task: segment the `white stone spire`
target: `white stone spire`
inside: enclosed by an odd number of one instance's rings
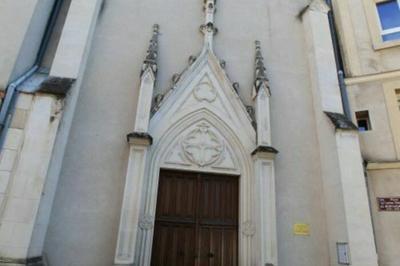
[[[134,132],[148,134],[148,127],[151,114],[151,107],[158,68],[157,65],[158,49],[158,45],[159,25],[155,24],[153,27],[153,33],[150,42],[146,57],[142,66],[140,80],[140,84],[136,117],[135,123]]]
[[[204,1],[205,23],[200,27],[201,32],[204,34],[204,41],[205,47],[209,47],[212,51],[213,43],[213,37],[217,32],[218,31],[214,24],[214,15],[216,11],[216,1],[218,0],[204,0]]]
[[[154,24],[153,27],[153,34],[151,39],[150,42],[146,57],[143,64],[141,72],[141,77],[147,69],[149,69],[153,72],[154,76],[157,74],[158,67],[157,67],[158,47],[158,46],[159,24]]]
[[[260,146],[271,146],[270,114],[270,95],[269,82],[267,76],[263,58],[261,50],[261,43],[258,41],[255,42],[256,47],[255,66],[255,79],[254,83],[253,96],[255,103],[255,108],[257,128],[257,144]]]
[[[255,76],[253,96],[255,97],[258,93],[261,88],[267,91],[267,94],[270,95],[269,81],[267,77],[266,70],[264,63],[264,59],[262,55],[261,46],[261,45],[260,41],[255,41],[256,48],[255,67]]]

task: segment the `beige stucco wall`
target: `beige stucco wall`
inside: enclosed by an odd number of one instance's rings
[[[46,242],[45,252],[51,265],[100,265],[109,266],[113,261],[128,153],[125,135],[133,129],[140,70],[154,23],[161,25],[159,72],[157,90],[163,91],[169,88],[173,73],[180,72],[186,67],[188,56],[200,52],[203,39],[197,28],[203,22],[202,3],[196,0],[186,1],[166,1],[158,0],[140,1],[114,0],[106,2],[99,18],[67,148]],[[327,265],[329,260],[325,215],[320,174],[318,142],[316,137],[309,77],[303,27],[297,16],[309,1],[286,1],[239,0],[235,1],[218,1],[216,23],[220,31],[215,40],[215,53],[227,62],[226,70],[232,80],[240,82],[241,88],[240,94],[246,104],[251,104],[250,94],[253,80],[254,40],[261,39],[271,84],[272,96],[272,134],[273,144],[280,152],[276,161],[278,245],[279,260],[281,265],[316,266]],[[294,237],[292,229],[294,223],[309,223],[312,234],[308,237]]]
[[[353,121],[356,121],[355,116],[355,112],[368,110],[369,112],[372,130],[363,132],[360,132],[360,140],[362,147],[362,153],[365,160],[372,161],[392,161],[397,160],[397,155],[389,118],[383,86],[381,82],[377,81],[377,82],[348,86],[348,93],[352,111],[353,113]]]
[[[354,112],[368,110],[370,114],[372,131],[360,133],[362,152],[365,159],[371,161],[394,161],[400,159],[399,147],[400,139],[398,132],[400,122],[393,118],[392,112],[397,112],[398,108],[388,105],[393,105],[388,98],[387,84],[400,80],[400,42],[393,42],[391,46],[384,49],[376,45],[376,38],[380,38],[378,15],[376,15],[375,0],[361,0],[347,1],[333,0],[335,18],[345,65],[347,89],[354,122],[355,118]],[[393,86],[393,91],[398,87]],[[383,45],[389,46],[389,42]],[[389,78],[387,72],[391,73]]]
[[[383,168],[379,170],[372,170],[368,172],[369,188],[375,233],[380,265],[385,266],[392,266],[399,265],[398,252],[400,244],[400,215],[395,212],[378,212],[376,197],[396,197],[400,196],[399,178],[400,174],[399,169],[389,169],[394,167],[400,158],[399,148],[400,138],[400,114],[395,97],[394,90],[400,87],[400,42],[396,42],[397,45],[382,49],[385,44],[379,43],[379,26],[373,0],[358,0],[346,1],[334,0],[336,20],[344,58],[348,84],[347,88],[354,121],[355,117],[354,112],[368,110],[370,115],[372,131],[360,132],[360,139],[363,158],[370,162],[375,162],[377,168]],[[391,71],[390,78],[386,73]],[[383,162],[393,162],[385,164]]]
[[[371,206],[375,228],[376,237],[380,266],[395,266],[400,264],[400,259],[398,254],[400,239],[400,212],[378,212],[377,197],[399,197],[400,193],[400,184],[399,180],[400,174],[400,169],[392,169],[390,170],[379,170],[369,171],[369,176],[368,178],[370,186],[371,202]]]
[[[393,161],[399,159],[399,148],[400,136],[396,133],[400,123],[392,119],[390,112],[397,111],[396,108],[388,107],[387,90],[385,96],[385,87],[387,83],[400,80],[400,62],[398,59],[400,56],[400,43],[394,41],[392,44],[397,44],[383,49],[376,44],[376,38],[380,38],[378,15],[376,15],[375,1],[371,0],[365,0],[343,1],[333,0],[335,18],[345,65],[347,89],[353,114],[353,120],[355,121],[354,111],[369,110],[373,131],[362,132],[360,137],[363,155],[366,160],[375,161]],[[388,42],[384,44],[387,46],[391,43]],[[386,75],[390,72],[390,78]]]
[[[343,49],[345,53],[346,71],[349,76],[356,76],[372,74],[400,69],[400,62],[398,59],[400,56],[400,45],[385,49],[374,49],[373,38],[377,33],[371,29],[368,23],[379,23],[376,16],[372,16],[370,11],[373,0],[357,0],[349,1],[333,0],[335,15]]]

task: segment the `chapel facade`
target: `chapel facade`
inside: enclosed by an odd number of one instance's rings
[[[242,0],[138,1],[116,0],[37,0],[26,3],[7,0],[0,4],[0,86],[2,94],[0,114],[0,265],[99,266],[177,266],[208,265],[231,266],[326,266],[330,265],[395,266],[400,263],[397,254],[400,244],[400,177],[399,166],[400,122],[399,49],[400,7],[397,0],[332,1],[316,0]]]

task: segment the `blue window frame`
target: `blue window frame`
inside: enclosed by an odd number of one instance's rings
[[[400,0],[388,0],[390,1],[385,1],[377,3],[377,9],[380,21],[381,27],[381,32],[382,38],[384,42],[396,40],[400,40]]]

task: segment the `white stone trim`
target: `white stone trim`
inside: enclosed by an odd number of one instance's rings
[[[239,211],[241,227],[245,222],[254,220],[252,214],[253,191],[251,186],[253,173],[251,157],[250,156],[251,150],[245,148],[241,143],[239,138],[225,122],[206,110],[202,110],[190,114],[166,132],[162,134],[164,136],[155,142],[148,157],[149,162],[146,171],[147,180],[143,211],[144,215],[155,217],[157,197],[159,173],[167,158],[166,157],[173,145],[175,138],[180,136],[180,134],[184,129],[202,122],[207,122],[217,128],[225,136],[229,146],[238,153],[234,155],[239,164],[240,174],[240,196]],[[137,251],[138,255],[136,264],[146,266],[150,265],[152,246],[153,230],[140,231],[140,237],[138,240]],[[251,235],[239,234],[239,259],[240,265],[251,265],[253,261],[252,255],[253,241]],[[176,165],[173,169],[190,170],[190,167]],[[209,168],[204,168],[202,172],[216,172]],[[193,165],[191,171],[199,171],[200,169]],[[233,172],[226,171],[227,175]],[[217,172],[224,173],[222,170]]]
[[[34,226],[37,218],[40,201],[41,201],[56,136],[62,113],[61,106],[61,100],[55,96],[44,94],[38,94],[34,96],[27,120],[26,126],[19,138],[19,144],[14,143],[14,153],[19,155],[14,158],[12,172],[10,172],[9,181],[0,214],[1,225],[0,230],[0,249],[3,257],[13,259],[24,259],[29,257],[29,251],[32,245]]]
[[[275,193],[268,194],[267,199],[263,194],[275,190],[273,168],[270,158],[262,158],[268,161],[268,167],[262,167],[257,178],[254,174],[255,166],[251,153],[256,149],[256,133],[251,124],[251,119],[220,65],[219,61],[210,49],[204,49],[201,55],[181,77],[174,89],[164,99],[160,108],[150,121],[149,133],[153,138],[153,145],[148,148],[147,155],[142,151],[140,158],[133,159],[135,150],[131,149],[123,207],[123,210],[136,211],[130,218],[123,218],[120,225],[118,245],[115,264],[150,266],[153,236],[153,226],[156,209],[160,168],[175,169],[190,171],[216,173],[240,176],[239,223],[239,266],[259,265],[258,261],[276,261]],[[202,134],[201,140],[215,146],[211,154],[192,154],[200,151],[192,150],[185,155],[185,140],[190,141],[196,140],[197,134]],[[263,191],[257,193],[261,197],[256,197],[256,180],[260,180]],[[259,212],[262,207],[262,219],[258,219],[254,212]],[[267,201],[256,205],[255,203],[258,199]],[[263,234],[261,241],[255,236]],[[137,169],[134,175],[130,169]],[[212,159],[201,156],[214,156]],[[130,241],[123,241],[127,236]],[[134,209],[140,205],[140,210]],[[130,196],[125,193],[136,194]],[[136,185],[135,191],[131,188]],[[125,222],[129,220],[129,226]]]
[[[307,46],[307,51],[309,63],[311,86],[318,88],[319,98],[321,99],[315,99],[321,102],[323,112],[324,111],[339,113],[343,113],[337,73],[336,63],[327,14],[323,12],[318,12],[308,9],[303,15],[303,23]]]
[[[69,9],[55,57],[50,72],[50,76],[68,77],[68,73],[72,73],[79,68],[76,81],[71,88],[65,101],[61,118],[48,171],[47,179],[42,197],[33,235],[33,240],[29,252],[29,257],[36,257],[42,255],[52,208],[63,163],[64,155],[67,145],[72,122],[83,79],[83,73],[86,68],[90,50],[89,48],[92,42],[100,11],[103,0],[90,0],[85,3],[81,0],[73,0]],[[65,53],[73,51],[68,48],[71,43],[75,46],[73,50],[74,56],[71,57]],[[80,9],[80,3],[93,7],[89,9]],[[79,38],[73,33],[79,32]],[[65,66],[62,65],[70,63],[73,65]],[[56,64],[56,57],[60,58]],[[72,60],[64,60],[63,58],[68,58]],[[84,53],[79,52],[82,48]],[[74,65],[77,61],[79,65]],[[78,25],[79,29],[75,30]]]
[[[66,19],[54,59],[50,71],[50,76],[55,77],[69,78],[75,80],[78,78],[83,69],[86,65],[86,61],[87,51],[92,39],[92,34],[95,27],[100,8],[104,0],[72,0],[69,8],[68,15]]]
[[[368,196],[365,181],[364,171],[362,165],[362,160],[359,143],[358,134],[356,131],[338,131],[336,134],[336,140],[342,189],[347,231],[352,265],[361,266],[377,266],[378,262],[370,213]]]
[[[132,264],[134,261],[134,251],[136,247],[136,240],[139,223],[139,216],[140,200],[142,191],[145,167],[146,167],[146,156],[148,147],[145,145],[131,145],[127,172],[126,177],[123,202],[122,205],[116,252],[115,259],[115,264]]]
[[[330,8],[325,1],[326,0],[312,0],[309,6],[309,9],[313,11],[320,12],[326,14],[330,11]]]
[[[265,265],[269,263],[275,266],[278,265],[277,237],[276,218],[276,206],[275,183],[275,177],[274,162],[273,160],[264,158],[260,156],[256,156],[254,160],[255,174],[255,192],[256,196],[254,203],[256,208],[255,212],[257,216],[258,226],[261,230],[257,235],[257,236],[261,250],[258,265]]]
[[[141,82],[139,90],[139,95],[137,103],[137,109],[135,123],[134,132],[139,132],[146,133],[148,132],[148,128],[152,102],[154,85],[155,83],[155,77],[152,70],[148,67],[141,77]]]
[[[259,91],[256,97],[255,102],[255,110],[257,125],[257,145],[262,146],[271,146],[271,140],[270,117],[270,101],[269,96],[266,90],[268,89],[262,86]]]

